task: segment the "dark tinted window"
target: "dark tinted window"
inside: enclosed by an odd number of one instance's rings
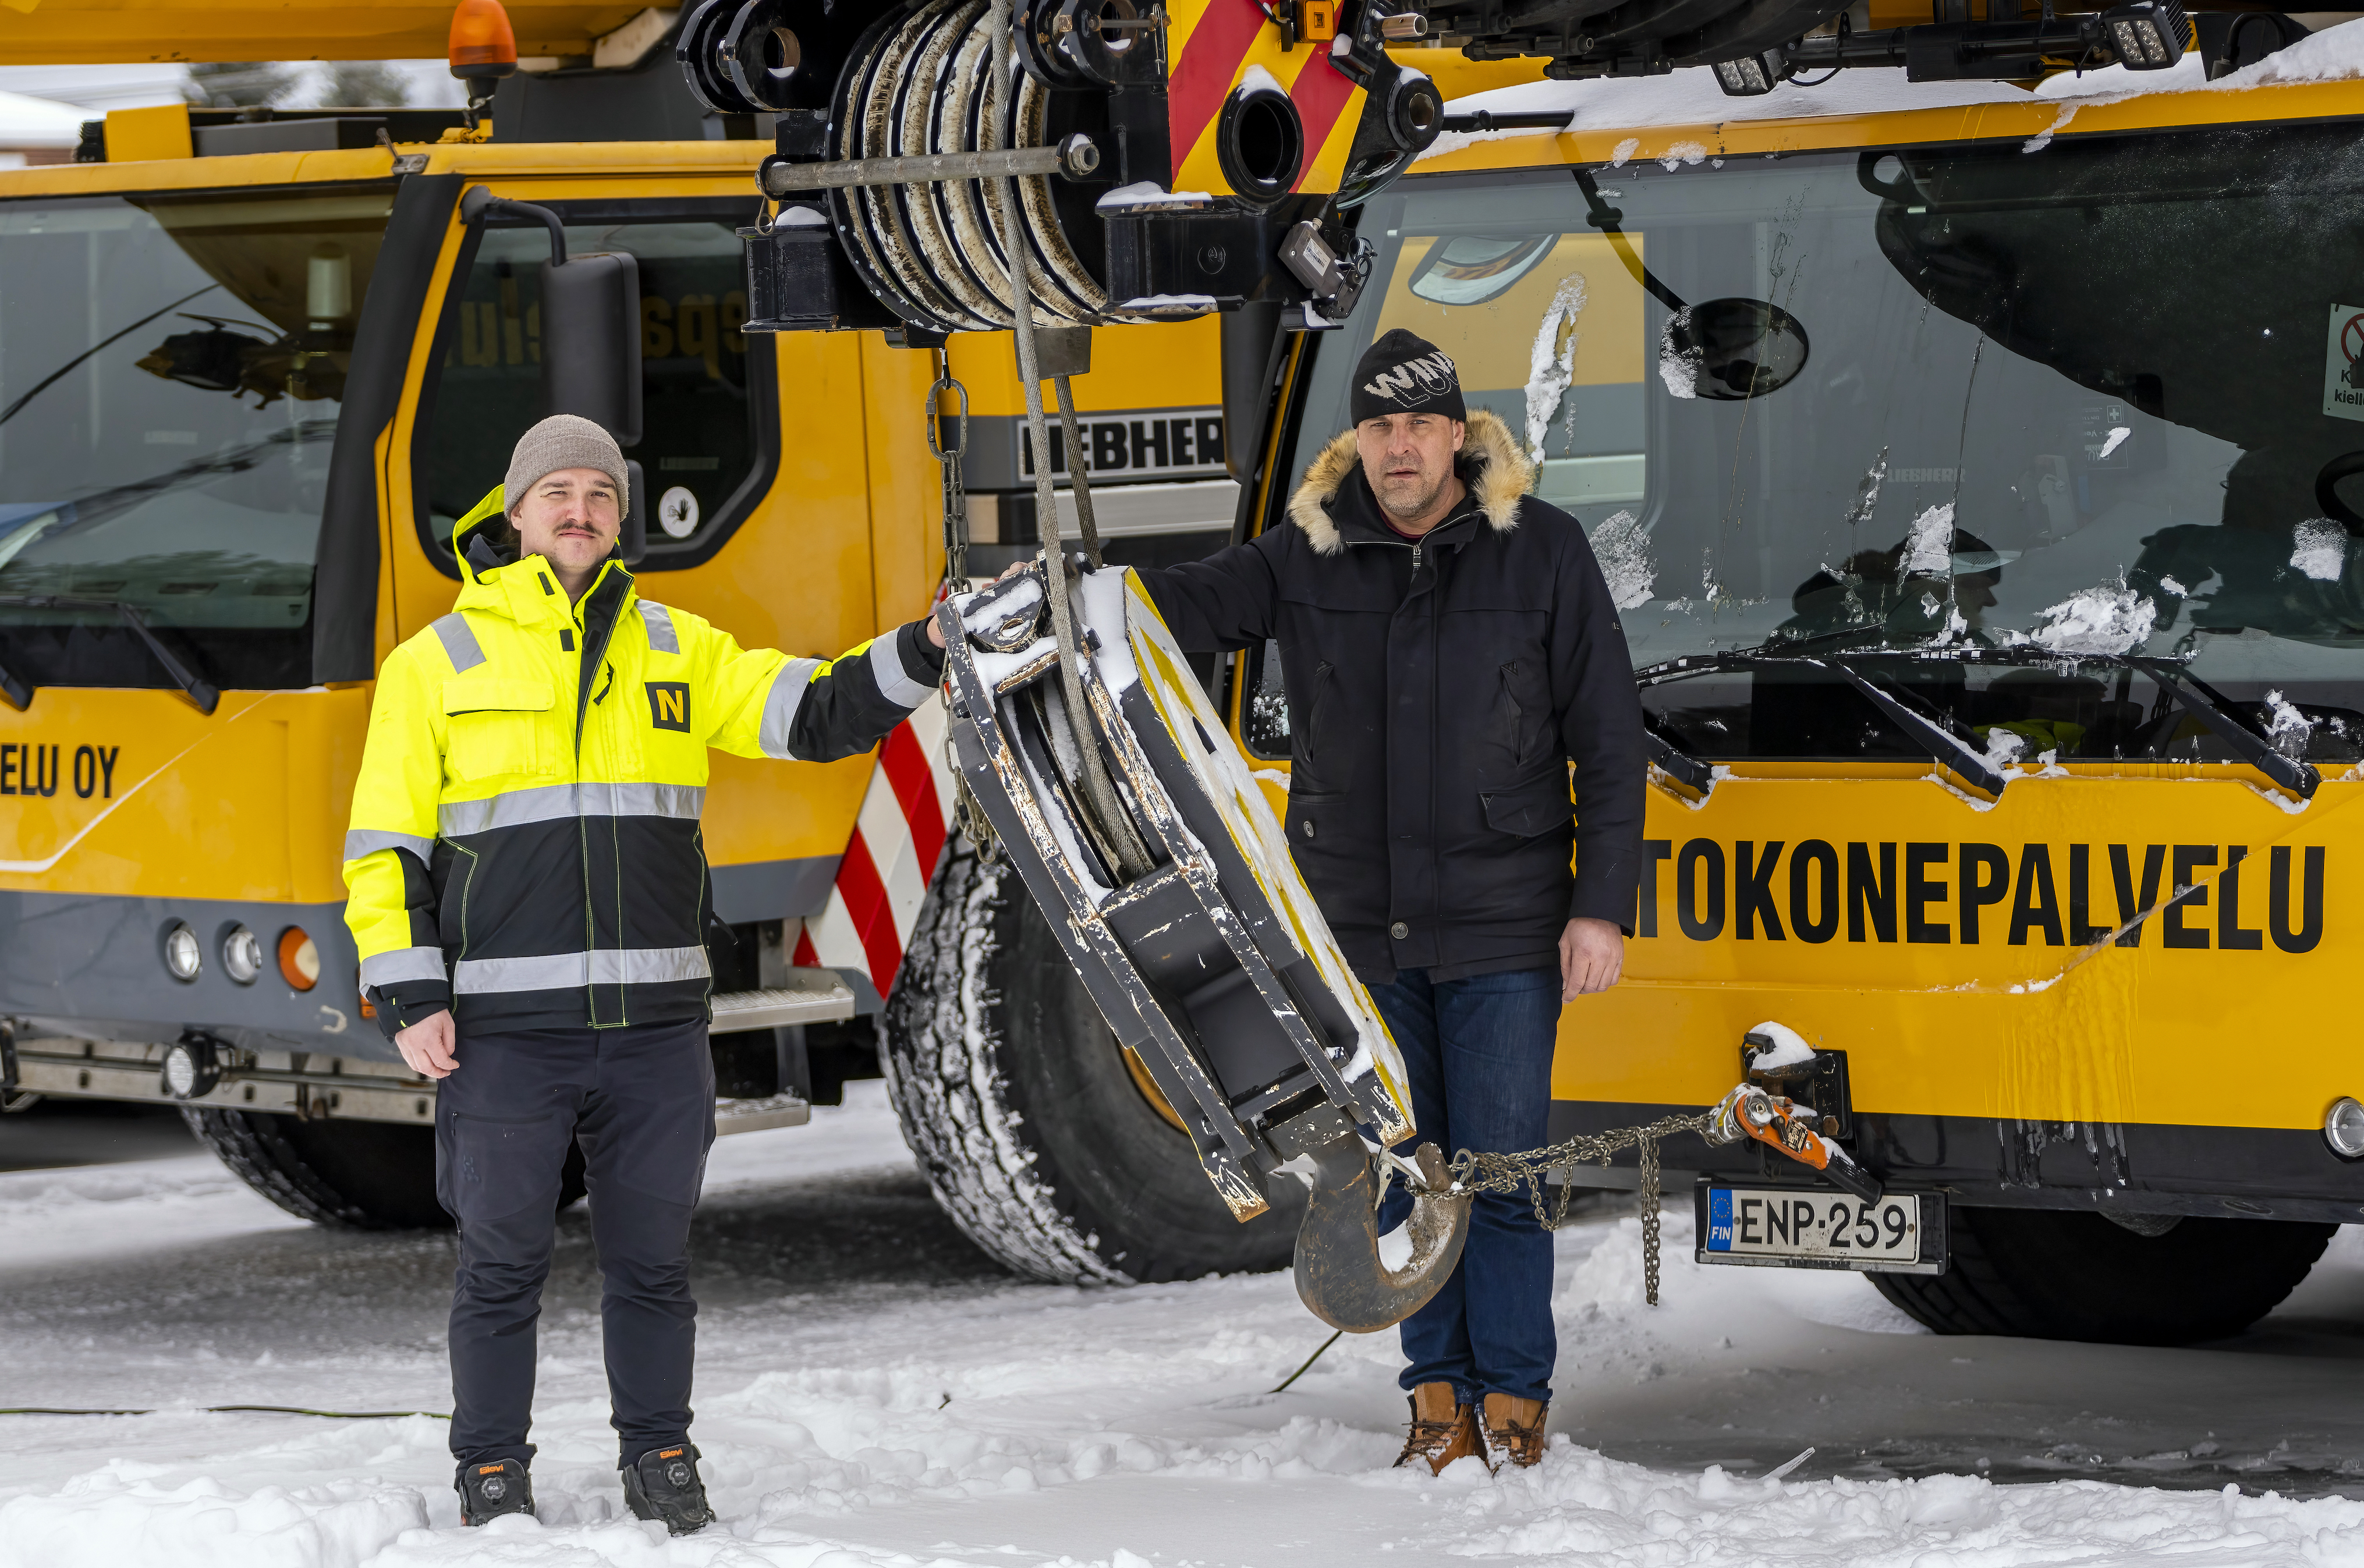
[[[2007,753],[2223,759],[2233,753],[2124,661],[2129,654],[2184,662],[2287,747],[2327,761],[2357,758],[2364,728],[2364,288],[2351,275],[2364,230],[2364,152],[2351,126],[2054,139],[2047,144],[1625,164],[1569,173],[1409,180],[1366,206],[1361,228],[1380,251],[1370,300],[1345,331],[1323,335],[1294,468],[1345,423],[1348,372],[1376,332],[1403,325],[1436,340],[1458,361],[1469,402],[1499,412],[1540,463],[1540,492],[1584,522],[1619,600],[1637,667],[1695,662],[1645,693],[1670,737],[1702,756],[1926,756],[1818,658],[1845,660]]]
[[[747,317],[742,250],[733,227],[745,219],[749,204],[719,202],[595,210],[554,203],[566,219],[569,255],[619,250],[636,258],[640,274],[644,409],[643,438],[625,454],[643,466],[650,552],[644,566],[659,569],[702,560],[757,499],[768,473],[769,402],[758,373],[751,393],[750,358],[769,368],[769,351],[739,329]],[[536,226],[489,226],[481,235],[440,328],[434,383],[415,457],[421,534],[439,561],[448,563],[453,523],[501,481],[516,439],[540,417],[540,269],[550,258],[547,230]]]

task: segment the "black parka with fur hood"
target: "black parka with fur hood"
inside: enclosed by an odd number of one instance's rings
[[[1570,917],[1595,917],[1632,928],[1640,861],[1645,768],[1642,716],[1618,613],[1579,524],[1526,493],[1533,472],[1501,419],[1479,409],[1470,415],[1458,470],[1468,497],[1416,548],[1385,525],[1346,431],[1311,463],[1289,506],[1289,524],[1202,561],[1138,573],[1182,646],[1191,651],[1228,651],[1278,640],[1294,750],[1287,830],[1298,863],[1356,971],[1369,984],[1394,980],[1398,969],[1426,968],[1433,980],[1557,964],[1557,940]]]

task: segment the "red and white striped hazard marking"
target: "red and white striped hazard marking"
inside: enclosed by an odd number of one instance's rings
[[[882,999],[889,994],[951,824],[955,796],[953,776],[945,761],[946,716],[940,694],[891,732],[883,745],[825,909],[806,922],[795,951],[795,963],[866,973]]]

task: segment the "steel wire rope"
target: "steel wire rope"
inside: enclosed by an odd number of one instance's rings
[[[1025,396],[1029,433],[1038,460],[1035,464],[1037,515],[1043,539],[1042,556],[1067,717],[1074,735],[1084,796],[1115,852],[1117,873],[1131,881],[1147,873],[1150,863],[1118,798],[1092,728],[1081,677],[1081,657],[1075,631],[1064,550],[1060,543],[1031,303],[1031,271],[1022,244],[1005,250],[1013,312],[1016,355]],[[1009,0],[991,0],[988,27],[992,55],[980,139],[983,150],[998,150],[1006,119],[1001,111],[1009,83],[1012,49]],[[1005,176],[988,181],[1008,235],[1023,235],[1016,178]]]
[[[910,156],[971,150],[968,137],[944,138],[948,74],[954,69],[962,46],[986,11],[985,0],[965,0],[935,15],[912,53],[911,82],[901,95],[901,107],[895,122],[894,154]],[[934,271],[936,282],[988,329],[1004,324],[1001,304],[981,270],[963,253],[945,197],[953,186],[971,183],[963,180],[894,187],[890,194],[898,212],[910,229],[917,253]]]
[[[1076,252],[1060,221],[1050,174],[1020,176],[1014,213],[982,194],[980,179],[948,180],[831,192],[859,270],[874,274],[896,314],[930,331],[991,330],[1013,325],[1015,309],[1006,280],[1013,251],[1029,266],[1029,297],[1050,324],[1093,325],[1106,314],[1108,293]],[[1047,145],[1050,95],[997,49],[987,0],[929,0],[868,33],[841,81],[833,154],[844,158],[907,157],[987,150]]]
[[[1074,404],[1069,376],[1058,375],[1053,382],[1066,451],[1067,464],[1085,553],[1096,572],[1104,566],[1103,550],[1097,525],[1080,437],[1080,427]]]

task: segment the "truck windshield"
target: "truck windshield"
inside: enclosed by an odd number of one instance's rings
[[[1376,332],[1409,327],[1455,359],[1469,404],[1494,411],[1538,466],[1540,495],[1581,519],[1615,595],[1655,726],[1698,757],[1928,756],[1834,665],[1874,678],[1997,756],[2225,760],[2226,743],[2171,701],[2127,655],[2181,663],[2288,754],[2329,762],[2364,756],[2364,292],[2350,274],[2364,228],[2364,149],[2351,125],[2319,125],[1719,160],[1695,146],[1612,167],[1408,180],[1365,207],[1360,231],[1378,252],[1366,301],[1347,328],[1322,339],[1295,438],[1293,474],[1344,424],[1350,370]]]
[[[0,204],[0,663],[36,685],[161,686],[175,683],[112,606],[127,605],[206,677],[223,686],[277,687],[309,684],[313,568],[329,458],[356,321],[393,199],[390,189],[324,194],[30,199]]]

